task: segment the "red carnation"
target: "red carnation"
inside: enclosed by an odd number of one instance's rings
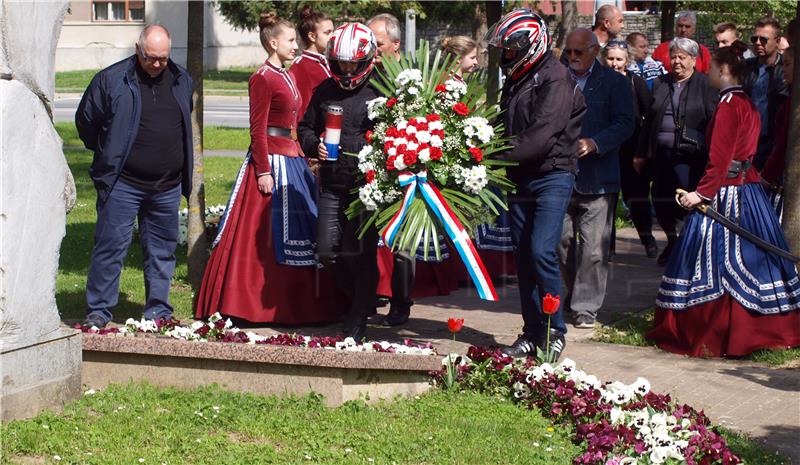
[[[461,102],[460,102],[458,103],[457,103],[452,107],[455,112],[459,115],[464,116],[468,115],[470,111],[468,107],[465,103]]]
[[[543,313],[550,315],[555,314],[558,310],[560,306],[560,297],[558,296],[553,297],[549,292],[543,299]]]
[[[390,98],[386,103],[387,108],[391,108],[398,102],[397,98]]]
[[[430,158],[433,160],[440,160],[442,156],[442,152],[441,148],[436,147],[432,147],[430,151]]]
[[[464,322],[463,318],[459,319],[453,318],[449,318],[448,321],[448,328],[451,333],[455,333],[460,332],[463,327]]]
[[[386,169],[389,171],[395,170],[394,162],[395,164],[396,155],[392,155],[387,158],[386,163]]]
[[[396,151],[397,155],[402,155],[406,153],[407,149],[407,148],[406,144],[401,144],[395,149],[397,149]]]
[[[444,139],[444,131],[440,129],[435,130],[431,131],[431,135],[441,137],[439,138]]]
[[[367,183],[371,183],[374,181],[375,177],[375,172],[374,170],[370,170],[365,173],[365,175]]]
[[[373,134],[374,134],[372,130],[367,130],[365,136],[367,142],[370,143],[372,142]]]
[[[427,115],[426,119],[430,122],[438,121],[441,119],[439,115],[437,114],[432,114],[434,113]]]
[[[446,87],[444,85],[440,84],[436,86],[435,91],[441,93],[443,93],[447,91]]]
[[[481,162],[483,158],[483,154],[480,148],[474,147],[473,148],[469,148],[469,151],[476,162]]]
[[[409,166],[409,167],[413,165],[417,162],[417,154],[414,152],[406,152],[403,157],[403,162],[404,160],[405,165]]]
[[[399,132],[397,128],[393,126],[393,127],[388,128],[386,131],[386,136],[389,137],[395,138],[399,137]]]
[[[394,145],[395,144],[391,141],[387,141],[384,145],[384,152],[387,153],[388,153],[389,149],[393,147]]]

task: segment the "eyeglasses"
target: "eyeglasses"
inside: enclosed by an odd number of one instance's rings
[[[755,43],[760,42],[762,46],[764,46],[768,43],[771,38],[763,36],[762,36],[755,35],[751,36],[750,40],[752,44],[757,44]]]
[[[169,57],[158,57],[148,56],[144,51],[140,49],[139,51],[142,58],[146,63],[151,64],[155,63],[156,61],[160,63],[162,65],[166,65],[169,59]]]
[[[606,48],[615,48],[628,49],[629,45],[626,41],[618,40],[613,40],[609,42],[608,42],[606,46]]]

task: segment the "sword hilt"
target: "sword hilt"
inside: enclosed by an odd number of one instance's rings
[[[688,208],[684,207],[681,203],[681,198],[689,193],[685,190],[677,187],[675,197],[676,203],[686,210],[696,209],[705,215],[708,208],[708,205],[705,203],[701,203],[693,208]]]

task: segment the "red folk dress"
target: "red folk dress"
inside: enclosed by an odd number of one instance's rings
[[[301,55],[294,59],[289,70],[295,81],[302,100],[299,110],[299,121],[304,114],[314,92],[321,82],[331,77],[326,57],[324,55],[307,51],[303,51]]]
[[[290,138],[267,136],[267,127],[295,128],[302,102],[294,81],[288,72],[267,62],[251,76],[249,83],[251,145],[248,157],[237,180],[198,294],[195,314],[195,318],[206,318],[216,312],[256,323],[272,323],[294,325],[334,321],[338,320],[347,303],[336,290],[328,276],[313,263],[303,266],[279,264],[276,260],[273,214],[273,201],[278,193],[274,189],[272,195],[263,195],[257,188],[257,174],[275,172],[276,189],[284,176],[277,172],[282,167],[298,167],[300,176],[295,179],[290,178],[290,183],[309,182],[311,186],[292,186],[289,190],[304,188],[312,193],[316,190],[309,172],[304,178],[305,161],[298,158],[303,155],[299,144]],[[311,218],[308,223],[316,223],[316,218]]]
[[[743,356],[762,348],[782,348],[800,345],[800,285],[795,265],[750,243],[698,212],[693,212],[688,218],[674,251],[667,265],[658,294],[654,327],[647,335],[664,350],[692,356]],[[760,128],[760,119],[754,106],[739,86],[721,91],[720,103],[707,131],[710,148],[709,159],[704,176],[697,187],[697,194],[711,201],[712,207],[738,224],[778,247],[786,248],[786,242],[775,214],[753,170],[731,179],[727,175],[732,160],[751,161],[756,149]]]

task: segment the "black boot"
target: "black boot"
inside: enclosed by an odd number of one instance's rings
[[[642,236],[641,241],[645,249],[646,255],[649,258],[656,258],[658,254],[658,247],[657,242],[651,234],[650,236]]]
[[[389,313],[384,318],[381,323],[385,326],[398,326],[403,325],[409,320],[411,306],[413,302],[409,303],[399,304],[393,303],[391,304]]]

